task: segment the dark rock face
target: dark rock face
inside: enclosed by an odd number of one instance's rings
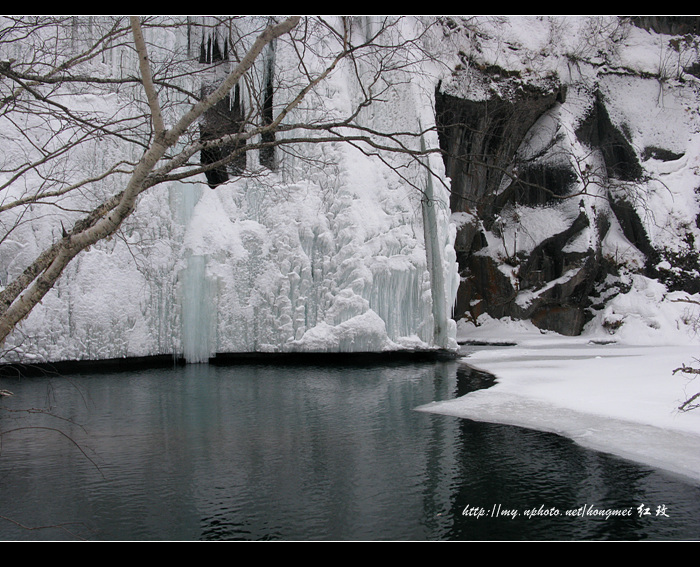
[[[642,174],[642,169],[635,152],[628,140],[627,136],[612,124],[606,108],[605,103],[600,94],[596,94],[592,111],[579,127],[576,132],[577,137],[589,146],[600,150],[606,165],[608,176],[625,181],[633,181],[639,179]]]
[[[519,169],[505,189],[501,190],[505,171],[512,171],[517,150],[530,129],[540,117],[564,96],[558,88],[543,90],[533,88],[517,90],[518,96],[511,100],[496,98],[477,102],[464,100],[438,92],[436,106],[441,146],[444,152],[447,173],[452,181],[451,207],[454,213],[470,213],[472,221],[463,223],[458,230],[455,246],[462,278],[456,305],[455,318],[476,318],[483,313],[496,317],[530,318],[543,328],[554,329],[567,334],[579,333],[584,321],[582,300],[596,279],[592,252],[584,257],[563,254],[564,245],[590,223],[585,215],[580,215],[567,230],[541,243],[527,256],[510,257],[511,264],[518,266],[518,281],[506,275],[495,258],[479,253],[486,241],[485,231],[491,230],[499,213],[508,205],[544,206],[566,196],[575,180],[574,173],[565,167],[533,163]],[[552,285],[525,308],[516,302],[517,294],[526,288],[538,289],[563,276],[566,269],[574,269],[578,273],[568,281]]]
[[[580,253],[565,253],[564,249],[567,243],[590,223],[585,213],[581,212],[569,228],[541,242],[521,264],[519,275],[521,287],[526,288],[544,284],[562,277],[569,269],[579,264]]]
[[[509,316],[513,309],[513,305],[517,292],[510,279],[500,270],[497,262],[489,256],[475,254],[468,257],[466,265],[460,265],[463,278],[458,294],[458,300],[464,302],[464,313],[469,312],[470,316],[475,319],[484,312],[492,316],[498,318]]]
[[[683,289],[692,293],[700,289],[698,254],[691,242],[687,256],[673,258],[654,247],[633,204],[623,192],[610,192],[601,207],[586,207],[580,202],[578,215],[566,215],[570,220],[567,227],[535,244],[526,251],[513,250],[502,258],[485,251],[488,241],[498,240],[500,215],[515,207],[536,209],[561,207],[568,202],[567,211],[574,210],[579,199],[576,195],[586,183],[586,173],[567,161],[547,159],[546,151],[525,161],[519,160],[518,149],[539,118],[565,97],[565,91],[555,86],[549,89],[523,88],[509,91],[518,93],[507,100],[495,96],[489,100],[469,101],[438,92],[436,99],[437,124],[447,172],[452,181],[451,209],[459,219],[455,245],[461,278],[454,317],[475,320],[484,312],[495,318],[529,319],[538,327],[569,335],[579,334],[595,309],[602,307],[594,295],[607,276],[616,272],[616,265],[601,254],[601,244],[613,222],[619,226],[624,236],[647,259],[643,274],[663,280],[672,289]],[[612,124],[604,98],[598,93],[593,93],[589,112],[579,123],[575,134],[581,144],[596,151],[605,163],[595,181],[603,186],[625,184],[633,186],[643,178],[642,162],[648,159],[673,160],[682,157],[662,148],[644,148],[638,153],[630,142],[624,126]],[[676,268],[662,273],[656,266],[664,259]],[[580,235],[588,247],[570,246]]]
[[[203,141],[215,139],[230,134],[236,134],[242,131],[244,123],[244,111],[240,99],[240,89],[237,85],[234,90],[234,100],[227,96],[206,113],[200,127],[200,136]],[[223,164],[208,170],[205,173],[209,185],[212,189],[229,180],[229,175],[239,175],[245,170],[246,162],[245,152],[241,152],[232,160],[228,158],[238,150],[238,143],[232,143],[228,145],[208,148],[201,151],[201,163],[205,166],[210,166],[225,159],[229,164]],[[207,89],[203,87],[202,92],[203,96],[207,93]]]
[[[576,181],[576,177],[570,168],[554,165],[532,164],[518,171],[518,177],[503,191],[495,197],[496,208],[500,210],[509,203],[517,203],[529,206],[543,206],[552,205],[568,195],[571,187]]]
[[[452,181],[451,208],[453,212],[476,211],[484,218],[493,214],[494,198],[502,179],[502,171],[512,164],[513,156],[527,133],[538,118],[556,102],[558,91],[543,91],[533,87],[519,90],[517,100],[505,100],[497,97],[484,101],[467,101],[441,92],[439,86],[436,95],[436,113],[441,146],[445,156],[446,173]]]

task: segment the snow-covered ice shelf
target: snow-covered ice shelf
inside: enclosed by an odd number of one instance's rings
[[[497,383],[492,387],[456,399],[420,406],[417,410],[483,421],[507,424],[556,433],[570,438],[585,447],[610,453],[677,474],[700,483],[700,411],[680,412],[676,409],[690,394],[700,390],[700,381],[690,382],[687,375],[672,372],[684,363],[692,364],[699,348],[692,343],[679,346],[667,345],[600,344],[589,337],[568,338],[555,335],[532,335],[522,332],[510,337],[519,346],[488,348],[474,352],[463,359],[469,365],[496,375]]]

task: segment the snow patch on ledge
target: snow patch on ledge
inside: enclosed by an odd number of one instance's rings
[[[402,348],[387,337],[385,323],[373,310],[369,310],[364,313],[334,326],[325,322],[321,322],[305,332],[301,339],[290,342],[285,350],[290,351],[319,352],[351,352],[397,350]]]

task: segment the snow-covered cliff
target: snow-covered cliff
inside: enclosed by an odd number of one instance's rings
[[[393,77],[383,77],[385,89],[356,123],[380,131],[427,131],[422,143],[448,152],[444,160],[435,153],[429,160],[431,174],[401,154],[379,157],[346,143],[301,145],[275,155],[276,166],[263,175],[235,176],[213,189],[206,180],[166,183],[146,192],[118,237],[77,256],[52,291],[6,343],[4,361],[55,361],[174,354],[196,363],[223,352],[353,352],[456,347],[455,315],[465,329],[486,317],[526,318],[545,328],[573,334],[592,324],[618,332],[633,313],[624,298],[653,278],[669,291],[698,292],[697,283],[699,121],[696,36],[656,33],[616,17],[444,17],[425,35],[410,69],[397,65]],[[3,285],[60,233],[59,213],[38,208],[28,211],[0,245],[0,269]],[[316,90],[313,104],[298,110],[288,121],[309,123],[320,116],[343,116],[363,94],[362,77],[373,80],[372,69],[342,65]],[[258,77],[272,67],[275,85],[295,84],[303,71],[281,42],[260,60]],[[104,145],[72,156],[76,176],[125,157],[119,147]],[[70,104],[117,114],[127,90],[100,97],[74,92]],[[104,61],[105,74],[137,69],[132,56],[126,49]],[[171,30],[155,42],[170,48],[200,43],[183,29],[181,36]],[[311,37],[305,62],[312,71],[325,46]],[[407,16],[398,30],[409,35],[418,29]],[[261,163],[257,152],[249,153],[247,167],[252,171]],[[276,96],[296,96],[294,89],[276,89]],[[371,18],[359,20],[369,30],[375,24]],[[18,219],[11,215],[2,220],[7,227]],[[3,147],[5,161],[15,151]]]
[[[452,208],[459,227],[456,244],[462,280],[455,317],[464,320],[464,331],[490,317],[530,320],[541,328],[573,335],[596,328],[619,335],[626,321],[641,320],[649,329],[660,328],[661,311],[676,312],[677,306],[668,302],[699,292],[698,260],[698,81],[697,76],[698,42],[696,18],[654,18],[655,29],[638,27],[649,22],[626,18],[582,17],[519,17],[455,21],[455,30],[472,34],[474,47],[462,54],[462,64],[442,83],[438,96],[442,143],[448,154],[448,174],[452,179]],[[695,330],[693,309],[670,324],[684,333]]]

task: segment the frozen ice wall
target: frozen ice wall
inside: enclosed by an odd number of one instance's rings
[[[116,358],[162,354],[183,355],[189,362],[203,362],[216,352],[343,352],[406,349],[455,348],[455,325],[449,318],[458,278],[441,159],[430,163],[433,172],[432,221],[428,245],[438,261],[427,264],[421,197],[428,180],[424,170],[397,154],[388,163],[348,145],[337,144],[295,146],[293,152],[277,153],[277,167],[261,176],[233,178],[230,182],[211,190],[203,177],[199,181],[158,186],[142,196],[135,214],[126,222],[120,235],[81,254],[46,298],[7,341],[4,361],[43,361]],[[405,83],[385,93],[386,102],[359,116],[358,122],[369,127],[393,129],[429,127],[434,120],[432,101],[425,93],[432,93],[435,86]],[[313,96],[313,100],[288,118],[292,122],[343,114],[356,103],[361,92],[353,69],[339,69]],[[9,278],[50,239],[55,226],[38,219],[35,227],[26,225],[13,244],[21,253],[12,253],[5,242],[0,250],[0,264]],[[295,68],[292,55],[279,46],[274,56],[279,82],[287,81]],[[436,313],[449,320],[438,322],[445,331],[436,341]],[[247,164],[253,169],[259,166],[258,155],[250,153]],[[437,279],[429,270],[438,264],[444,272]],[[119,104],[117,97],[103,104]],[[320,61],[308,60],[310,69]],[[391,166],[401,166],[401,176]]]

